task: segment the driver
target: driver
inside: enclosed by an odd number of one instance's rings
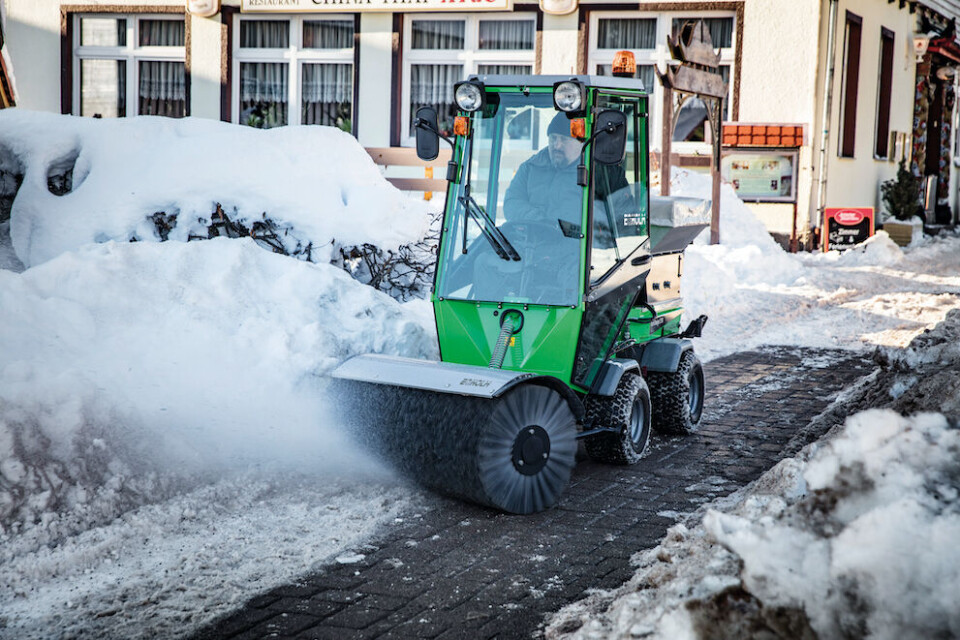
[[[506,221],[515,223],[540,222],[554,225],[560,219],[580,226],[583,191],[577,184],[576,168],[581,149],[581,142],[570,135],[569,120],[564,112],[558,112],[547,127],[548,146],[522,163],[518,169],[505,194],[504,205],[504,214]]]

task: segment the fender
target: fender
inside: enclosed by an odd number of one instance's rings
[[[661,338],[641,346],[642,352],[638,359],[640,367],[649,371],[671,373],[677,372],[681,356],[686,352],[693,349],[693,341],[683,338]]]
[[[594,386],[591,390],[591,395],[606,396],[613,396],[623,375],[629,371],[635,371],[639,374],[640,365],[635,359],[613,358],[605,362]]]

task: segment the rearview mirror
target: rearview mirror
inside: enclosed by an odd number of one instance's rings
[[[593,145],[593,156],[596,162],[607,165],[619,164],[624,160],[626,151],[627,123],[626,114],[618,110],[605,110],[597,116],[594,129],[597,133]]]
[[[417,109],[414,123],[415,131],[417,156],[422,160],[429,161],[435,160],[439,154],[439,136],[437,111],[433,107],[425,106]]]

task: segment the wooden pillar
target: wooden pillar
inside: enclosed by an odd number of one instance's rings
[[[711,126],[713,130],[713,161],[711,165],[712,188],[711,205],[711,224],[710,243],[714,245],[720,243],[720,198],[721,176],[720,172],[721,158],[722,130],[723,98],[708,100],[711,107]]]
[[[660,196],[670,196],[671,167],[673,122],[673,89],[667,83],[663,83],[663,119],[661,153],[661,177]]]

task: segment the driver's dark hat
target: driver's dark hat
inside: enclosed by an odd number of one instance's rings
[[[554,117],[548,126],[547,133],[548,136],[554,134],[566,136],[570,136],[570,127],[569,120],[566,113],[562,112],[558,112]]]

